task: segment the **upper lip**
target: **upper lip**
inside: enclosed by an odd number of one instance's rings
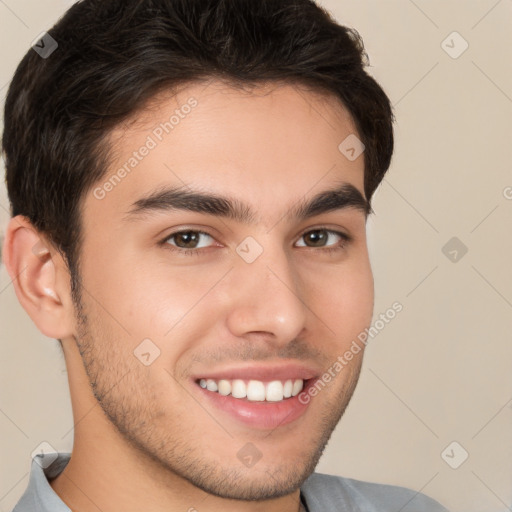
[[[275,364],[268,363],[257,365],[253,364],[245,366],[231,367],[227,367],[213,371],[206,371],[203,373],[198,373],[193,376],[194,380],[204,379],[221,380],[219,379],[233,380],[237,379],[244,380],[251,380],[268,381],[279,380],[284,381],[298,379],[307,380],[318,376],[319,372],[316,368],[297,363]]]

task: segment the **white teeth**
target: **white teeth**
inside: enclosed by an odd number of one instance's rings
[[[208,389],[210,391],[217,391],[218,389],[217,383],[213,380],[212,379],[208,379],[206,382],[206,389]]]
[[[250,401],[265,401],[265,385],[260,381],[251,380],[248,384],[247,389],[247,399]]]
[[[250,401],[259,401],[278,402],[291,397],[297,396],[302,390],[305,382],[301,379],[281,381],[277,380],[266,383],[255,380],[251,380],[247,383],[240,379],[231,380],[223,379],[216,381],[212,379],[200,379],[199,384],[202,388],[226,396],[230,395],[241,400],[245,398]]]
[[[273,381],[268,384],[266,390],[266,401],[280,401],[284,399],[283,392],[283,384],[279,381]]]
[[[294,396],[298,395],[303,388],[303,381],[301,380],[295,380],[293,384],[292,391],[292,396]]]
[[[291,380],[287,380],[284,385],[283,390],[283,394],[284,398],[290,398],[292,394],[293,383]]]
[[[220,380],[218,383],[218,391],[220,395],[226,396],[230,394],[231,394],[231,385],[230,381],[226,380]]]
[[[242,380],[233,380],[232,385],[232,396],[235,398],[245,398],[247,395],[247,390],[245,382]]]

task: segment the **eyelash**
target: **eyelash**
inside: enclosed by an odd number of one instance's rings
[[[184,229],[171,233],[158,243],[164,247],[164,248],[173,252],[187,256],[199,256],[203,249],[207,249],[209,248],[189,249],[185,249],[173,246],[167,243],[172,238],[182,233],[187,233],[191,232],[208,236],[214,239],[214,237],[205,231],[194,229]],[[319,247],[318,250],[331,254],[339,251],[345,249],[348,244],[352,241],[352,237],[342,232],[330,229],[329,228],[321,226],[310,230],[303,233],[300,238],[301,238],[315,231],[325,231],[331,234],[334,234],[340,237],[341,241],[339,245],[332,247]],[[310,247],[306,246],[306,248],[315,249],[315,247]]]

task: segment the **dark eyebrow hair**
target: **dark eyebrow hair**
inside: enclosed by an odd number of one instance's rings
[[[182,210],[201,213],[223,217],[245,224],[255,224],[257,216],[250,206],[232,197],[226,197],[182,187],[165,187],[153,191],[135,201],[123,219],[129,221],[137,217],[148,213],[164,211]],[[338,188],[321,192],[308,201],[303,198],[287,212],[286,217],[300,220],[304,220],[317,215],[331,211],[352,208],[362,211],[366,217],[373,212],[371,206],[361,193],[353,184],[344,183]]]

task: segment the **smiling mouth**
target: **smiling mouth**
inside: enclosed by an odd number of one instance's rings
[[[195,381],[200,387],[208,391],[225,396],[230,396],[236,399],[253,402],[283,402],[298,395],[309,380],[298,379],[276,380],[268,381],[233,379],[234,380],[222,379],[199,379]]]

